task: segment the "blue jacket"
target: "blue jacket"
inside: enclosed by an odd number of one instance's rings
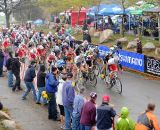
[[[24,81],[27,82],[32,82],[36,76],[35,69],[34,67],[30,65],[26,71],[25,74]]]
[[[71,81],[66,81],[63,86],[62,97],[63,105],[66,106],[73,106],[75,96],[75,92],[73,86],[72,88],[72,84]]]
[[[49,93],[53,93],[57,92],[57,87],[59,83],[55,76],[51,73],[48,73],[46,76],[46,91]]]

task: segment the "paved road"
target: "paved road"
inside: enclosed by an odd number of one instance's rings
[[[136,120],[138,115],[145,110],[146,106],[148,102],[152,102],[156,103],[157,107],[156,109],[156,113],[160,119],[160,105],[159,101],[160,91],[160,81],[158,81],[146,80],[144,77],[133,74],[128,72],[124,72],[120,77],[121,77],[123,85],[123,93],[124,94],[120,95],[111,90],[106,89],[104,84],[102,80],[98,80],[98,85],[94,88],[89,88],[85,94],[89,94],[91,90],[92,91],[96,91],[98,94],[97,104],[99,105],[101,103],[101,99],[102,95],[107,94],[111,96],[112,103],[115,104],[115,108],[118,112],[122,106],[127,106],[130,110],[130,116],[135,120]],[[59,124],[54,122],[47,119],[47,109],[43,107],[41,107],[35,104],[31,99],[24,101],[21,100],[21,95],[23,94],[18,92],[14,93],[7,87],[7,79],[5,78],[0,78],[0,100],[4,103],[5,107],[9,108],[12,117],[21,125],[24,130],[52,130],[54,129],[59,130]]]
[[[122,95],[120,95],[111,90],[107,89],[106,88],[104,82],[103,83],[100,79],[98,82],[98,84],[95,89],[90,89],[90,91],[96,91],[98,94],[98,101],[97,99],[98,105],[101,103],[101,99],[102,95],[107,94],[111,96],[111,100],[115,106],[115,108],[119,113],[120,108],[124,106],[126,106],[129,108],[130,112],[130,116],[135,120],[136,120],[138,115],[145,110],[148,103],[150,102],[154,102],[156,105],[156,113],[159,117],[159,121],[160,119],[160,104],[159,100],[160,92],[160,80],[149,80],[141,76],[127,72],[124,72],[120,77],[122,81],[123,87],[123,91]]]

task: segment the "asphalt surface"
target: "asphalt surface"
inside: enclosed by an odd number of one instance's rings
[[[90,92],[93,91],[97,92],[98,96],[97,101],[97,105],[100,105],[102,96],[107,94],[111,97],[111,101],[115,106],[115,110],[119,113],[120,108],[124,106],[128,107],[130,111],[130,117],[134,119],[136,121],[139,114],[143,112],[146,108],[147,104],[150,102],[154,102],[156,105],[156,112],[155,112],[159,119],[160,121],[160,104],[159,100],[160,92],[160,81],[158,80],[149,80],[141,76],[127,72],[125,72],[120,76],[123,86],[123,91],[122,95],[120,95],[111,89],[111,90],[107,89],[104,82],[102,80],[98,79],[98,83],[96,87],[97,88],[87,88],[86,94],[84,95],[89,95]],[[59,130],[60,126],[61,125],[57,122],[49,121],[47,118],[47,108],[43,106],[36,105],[33,101],[31,97],[31,96],[25,101],[21,101],[22,92],[17,92],[13,93],[10,88],[7,87],[7,78],[3,77],[5,78],[0,78],[0,99],[3,103],[6,108],[8,108],[11,115],[13,119],[15,119],[21,126],[23,130]]]

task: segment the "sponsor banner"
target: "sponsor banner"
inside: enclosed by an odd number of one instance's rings
[[[104,58],[105,55],[109,52],[109,48],[103,45],[99,45],[98,47],[100,56],[100,58]]]
[[[119,50],[119,53],[120,61],[122,65],[122,66],[135,70],[142,72],[144,72],[144,56],[143,54],[133,53],[135,52],[130,52],[123,50]],[[99,48],[100,56],[102,59],[107,52],[108,54],[109,48],[103,45],[100,45]]]
[[[119,55],[122,66],[135,70],[142,72],[144,72],[144,55],[143,54],[133,53],[135,52],[130,52],[122,50],[120,50],[119,53]]]
[[[145,56],[145,61],[144,59],[145,64],[145,68],[144,69],[145,73],[148,73],[156,76],[160,76],[160,59],[155,59],[157,58]]]

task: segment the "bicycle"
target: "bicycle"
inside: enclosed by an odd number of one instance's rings
[[[118,76],[118,72],[114,71],[115,72],[111,72],[107,75],[106,76],[104,80],[105,80],[106,86],[108,89],[114,88],[116,92],[119,92],[117,93],[122,94],[122,83],[119,77]]]
[[[95,74],[93,69],[91,67],[88,71],[88,72],[85,73],[80,71],[80,69],[78,72],[76,82],[80,89],[80,86],[89,87],[96,87],[97,83],[97,78],[96,74]]]

